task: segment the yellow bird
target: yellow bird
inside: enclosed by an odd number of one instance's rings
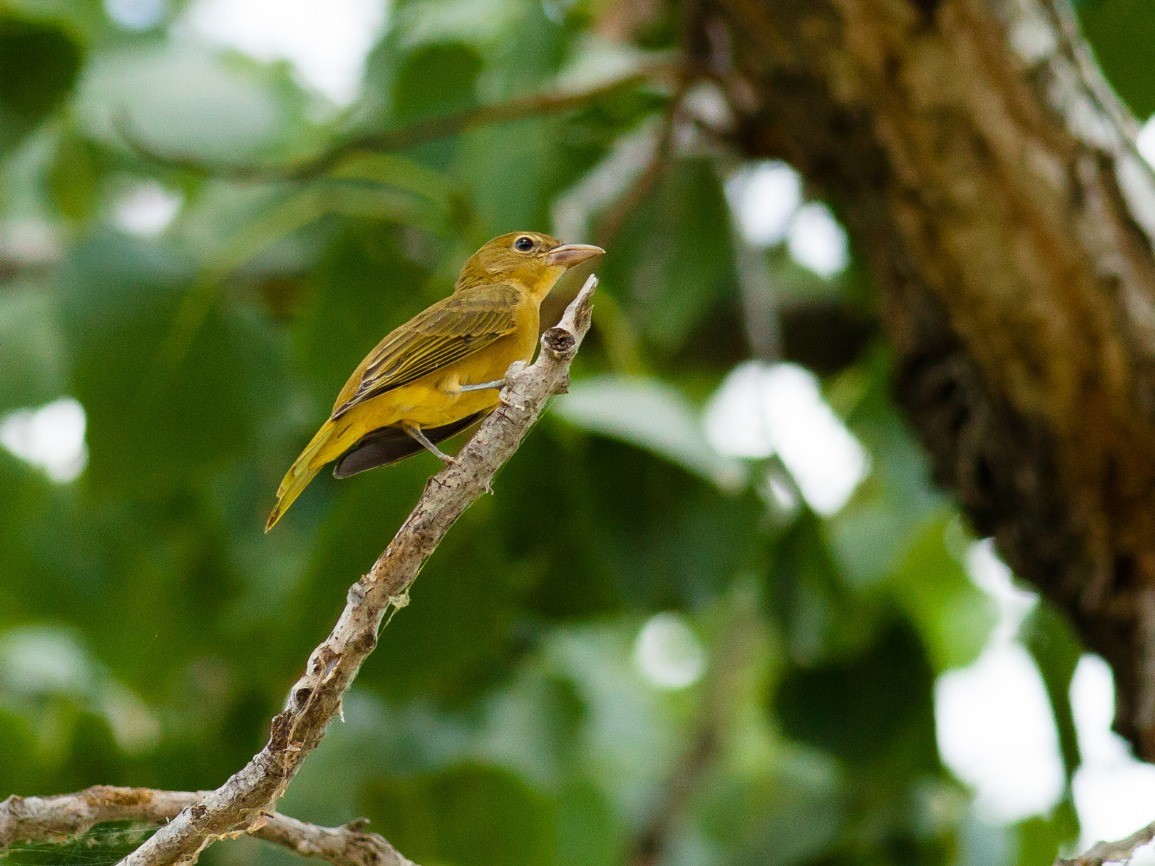
[[[499,236],[484,245],[465,263],[451,295],[437,302],[386,336],[355,370],[337,397],[332,413],[287,472],[277,491],[277,502],[268,519],[265,531],[271,529],[324,465],[336,460],[334,474],[339,478],[399,461],[425,448],[444,461],[453,462],[436,444],[477,422],[497,406],[505,372],[514,361],[530,362],[538,341],[540,304],[567,269],[605,252],[600,247],[582,244],[564,244],[546,234],[519,232]]]

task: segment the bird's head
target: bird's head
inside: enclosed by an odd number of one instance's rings
[[[549,235],[529,231],[508,233],[495,238],[484,245],[465,263],[457,283],[457,288],[491,282],[506,282],[520,285],[532,293],[544,297],[563,273],[575,266],[605,252],[601,247],[584,244],[564,244]]]

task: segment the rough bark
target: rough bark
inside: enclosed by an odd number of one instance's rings
[[[64,841],[82,835],[100,823],[125,821],[147,824],[163,824],[206,796],[209,792],[182,792],[108,786],[95,786],[79,792],[48,797],[21,797],[14,795],[0,802],[0,853],[18,843]],[[253,831],[254,835],[287,848],[303,857],[321,859],[338,866],[416,866],[380,836],[366,831],[367,822],[362,820],[338,827],[324,827],[300,821],[278,813],[262,815],[263,824]]]
[[[1099,76],[1062,0],[714,0],[701,17],[711,65],[725,84],[737,116],[736,137],[748,155],[789,159],[839,209],[882,290],[884,322],[897,357],[896,393],[930,453],[938,480],[953,491],[979,533],[992,535],[1008,564],[1068,613],[1089,647],[1103,655],[1116,672],[1119,730],[1146,759],[1155,759],[1155,347],[1155,182],[1134,148],[1135,124]]]
[[[375,648],[384,617],[408,605],[408,589],[458,517],[487,490],[500,467],[513,455],[552,395],[567,388],[569,367],[591,323],[591,299],[598,280],[591,275],[560,321],[541,336],[541,350],[533,366],[511,365],[501,392],[502,404],[489,415],[452,463],[428,481],[419,502],[370,570],[349,588],[346,605],[328,637],[311,654],[304,673],[291,689],[285,709],[273,718],[269,739],[263,749],[215,791],[209,791],[185,808],[140,847],[120,861],[121,866],[163,866],[195,863],[203,850],[218,839],[267,827],[268,817],[309,754],[319,744],[332,720],[340,714],[342,701],[362,665]]]

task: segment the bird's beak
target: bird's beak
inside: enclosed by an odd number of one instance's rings
[[[551,249],[546,255],[546,260],[552,265],[559,265],[569,268],[586,261],[596,256],[605,254],[605,250],[595,245],[581,244],[562,244]]]

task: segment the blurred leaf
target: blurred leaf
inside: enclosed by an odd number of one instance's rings
[[[649,338],[664,351],[678,350],[702,319],[717,308],[727,296],[736,297],[736,277],[728,206],[715,168],[705,159],[686,159],[667,168],[657,186],[639,205],[623,227],[603,268],[606,285],[627,293],[634,317]]]
[[[1070,696],[1071,683],[1078,663],[1084,651],[1067,620],[1046,600],[1041,598],[1021,627],[1021,639],[1037,665],[1045,687],[1055,722],[1068,788],[1075,772],[1082,763]]]
[[[773,708],[787,736],[831,753],[852,766],[884,767],[888,776],[902,772],[902,764],[897,759],[899,750],[908,754],[916,775],[938,768],[933,729],[933,671],[915,632],[903,621],[894,621],[858,656],[814,668],[793,670],[783,679],[774,698]]]
[[[33,792],[41,786],[42,782],[37,776],[35,739],[29,725],[21,716],[5,707],[0,705],[0,792]],[[0,695],[0,704],[3,703],[3,695]]]
[[[951,518],[943,517],[929,522],[914,539],[889,585],[900,604],[917,627],[927,645],[936,670],[941,672],[950,668],[966,666],[978,658],[986,644],[998,616],[993,601],[970,581],[963,566],[947,546],[947,534],[951,526]]]
[[[732,852],[720,857],[719,862],[741,866],[784,866],[788,864],[819,863],[822,855],[832,850],[845,828],[850,805],[843,779],[834,761],[819,754],[793,751],[786,754],[773,766],[753,765],[718,781],[706,793],[703,825],[723,851]]]
[[[910,540],[948,507],[942,493],[932,486],[928,461],[890,397],[891,370],[887,354],[878,350],[839,378],[828,391],[834,406],[844,418],[850,431],[866,448],[871,458],[871,470],[846,507],[829,520],[831,539],[852,583],[865,587],[896,573]]]
[[[71,367],[72,391],[88,412],[89,480],[98,489],[135,494],[171,489],[198,473],[241,459],[251,445],[262,420],[276,410],[280,354],[273,336],[249,311],[229,307],[212,309],[185,352],[166,353],[166,344],[192,272],[173,251],[106,234],[82,243],[69,256],[62,288],[63,327],[72,347]]]
[[[450,115],[471,107],[477,103],[477,83],[482,70],[482,58],[474,48],[462,43],[438,42],[417,47],[413,52],[401,55],[391,81],[391,114],[387,126],[401,126],[423,119]],[[411,149],[417,159],[440,168],[447,166],[459,148],[459,141],[453,137],[425,142]]]
[[[604,794],[589,782],[578,782],[560,795],[558,807],[558,845],[557,866],[614,866],[621,862],[622,834],[611,805]]]
[[[649,451],[674,463],[725,490],[738,490],[745,482],[746,470],[740,461],[719,454],[708,441],[697,411],[673,388],[656,380],[616,376],[605,376],[573,382],[569,393],[555,404],[554,411],[569,422],[589,431],[612,437]]]
[[[824,660],[858,652],[872,638],[877,613],[873,605],[853,591],[844,578],[842,565],[832,549],[823,523],[812,511],[804,510],[780,539],[768,575],[767,605],[769,615],[781,623],[790,656],[797,663],[808,666],[818,664]]]
[[[1074,806],[1069,799],[1058,805],[1051,816],[1030,818],[1020,823],[1017,828],[1018,848],[1017,866],[1031,866],[1035,864],[1052,862],[1064,851],[1065,847],[1076,841],[1079,835],[1079,822]]]
[[[560,121],[556,118],[548,117],[480,127],[464,135],[456,167],[472,186],[478,211],[485,225],[485,234],[490,236],[509,231],[532,230],[550,224],[548,189]]]
[[[397,777],[371,785],[365,792],[365,812],[375,827],[410,858],[425,863],[451,863],[457,866],[536,866],[557,861],[557,805],[513,775],[484,765],[465,765],[438,773],[414,777]]]
[[[0,7],[0,155],[37,126],[58,106],[75,84],[82,64],[82,50],[72,35],[59,24],[19,17]]]
[[[404,55],[397,70],[392,87],[392,105],[395,119],[402,123],[440,114],[447,114],[465,109],[476,103],[476,83],[482,67],[482,58],[472,46],[460,43],[437,42],[419,47],[411,53]]]
[[[4,372],[0,379],[0,415],[11,409],[41,405],[65,393],[65,348],[57,323],[56,304],[50,287],[33,283],[22,287],[11,286],[0,292],[0,367]]]
[[[565,11],[559,8],[551,8],[545,3],[510,4],[515,16],[490,58],[496,68],[494,77],[500,79],[500,92],[496,96],[506,98],[547,87],[561,67],[572,45],[572,30],[568,30],[561,19]]]
[[[472,218],[470,202],[457,182],[447,175],[427,168],[416,162],[397,155],[385,153],[357,153],[341,161],[328,175],[335,180],[366,181],[408,193],[430,206],[430,213],[437,215],[439,219],[427,217],[423,220],[404,216],[399,221],[429,225],[446,233],[451,228],[467,225]],[[413,204],[413,213],[422,214]]]
[[[1155,112],[1155,92],[1151,84],[1150,46],[1155,39],[1155,5],[1134,0],[1084,0],[1075,4],[1084,35],[1093,47],[1095,56],[1114,89],[1141,120]]]
[[[48,182],[53,201],[62,216],[69,221],[82,221],[93,216],[100,202],[102,171],[106,168],[104,159],[95,146],[77,135],[65,133],[58,141],[50,169]]]
[[[582,460],[575,505],[587,511],[574,521],[579,530],[589,526],[585,557],[603,571],[631,610],[696,609],[710,603],[728,588],[741,571],[761,567],[761,553],[766,542],[764,505],[754,493],[724,494],[665,461],[641,458],[636,451],[609,441],[592,440]],[[646,503],[664,502],[661,509],[649,508]],[[581,593],[581,585],[568,591]]]
[[[228,58],[190,45],[162,46],[104,53],[94,60],[87,73],[77,101],[78,116],[87,132],[100,141],[121,144],[120,128],[126,126],[133,136],[160,151],[219,162],[256,162],[273,150],[287,150],[309,136],[302,121],[303,99],[295,88],[285,86],[275,69],[264,69],[236,58]]]

